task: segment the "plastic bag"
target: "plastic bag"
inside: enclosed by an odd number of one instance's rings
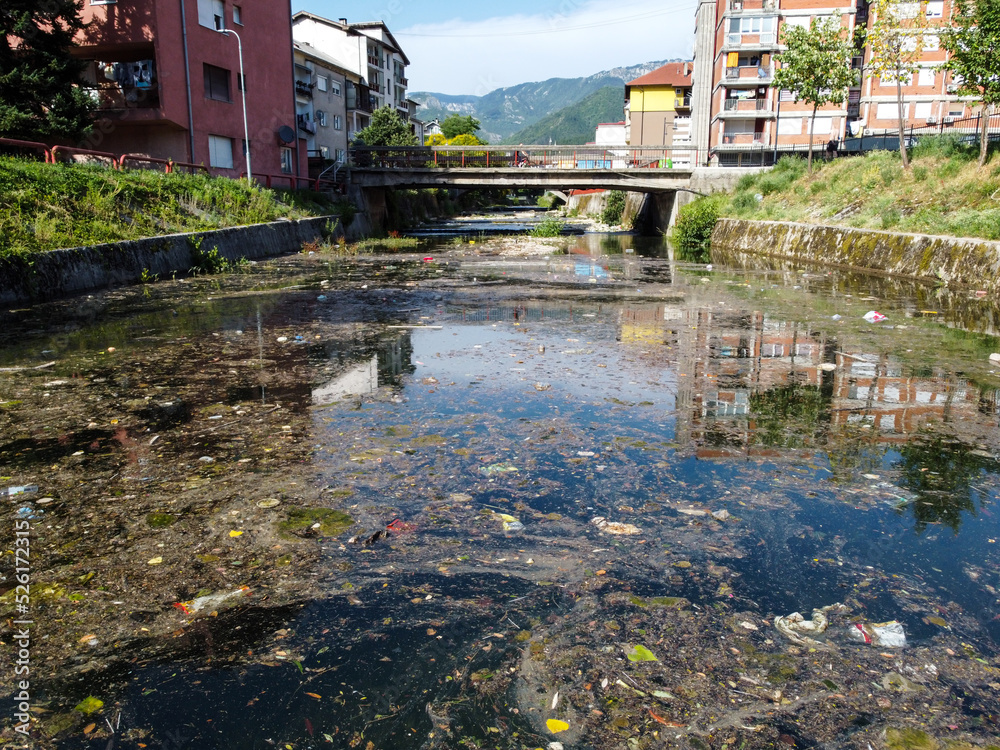
[[[874,646],[889,648],[904,648],[906,644],[906,637],[902,624],[894,620],[889,622],[879,623],[857,623],[849,627],[847,633],[852,640]]]
[[[870,323],[874,323],[884,321],[888,317],[877,311],[870,311],[863,316],[866,321]]]

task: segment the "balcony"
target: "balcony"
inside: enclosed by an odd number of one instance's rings
[[[395,79],[395,83],[400,86],[404,87],[408,87],[408,80],[406,77],[398,76]]]
[[[759,33],[728,33],[726,37],[726,43],[723,50],[748,49],[754,49],[761,48],[770,49],[776,46],[776,36],[775,32],[763,32]]]
[[[763,133],[724,133],[722,137],[721,145],[732,146],[763,146],[765,143]]]
[[[727,10],[728,15],[737,15],[741,14],[754,15],[761,15],[771,13],[777,13],[778,8],[778,4],[777,0],[730,0]]]
[[[314,84],[296,80],[295,85],[295,90],[296,96],[309,99],[313,98],[313,92]]]
[[[738,86],[745,85],[749,86],[770,85],[773,80],[774,74],[774,68],[773,65],[757,66],[726,67],[724,80],[725,86]]]
[[[724,100],[724,106],[720,116],[757,117],[763,117],[774,116],[770,108],[770,102],[766,99],[739,99],[729,98]]]
[[[679,97],[675,98],[675,110],[690,109],[692,105],[692,97],[687,96],[685,97]]]

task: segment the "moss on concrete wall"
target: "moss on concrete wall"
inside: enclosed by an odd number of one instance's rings
[[[723,219],[718,222],[712,235],[712,254],[745,253],[792,259],[806,263],[819,263],[870,270],[958,286],[971,286],[992,291],[1000,291],[1000,242],[919,234],[909,234],[800,223]]]

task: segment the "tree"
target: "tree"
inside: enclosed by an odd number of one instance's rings
[[[5,0],[0,6],[0,136],[35,140],[55,137],[79,140],[90,130],[96,103],[78,84],[85,65],[69,54],[75,35],[86,27],[79,16],[83,0]]]
[[[814,18],[809,28],[794,26],[783,26],[782,41],[788,48],[779,55],[780,67],[775,74],[775,86],[779,89],[788,89],[792,91],[796,101],[804,101],[813,105],[810,127],[808,166],[810,173],[812,168],[814,130],[816,114],[819,107],[829,103],[842,103],[846,96],[846,90],[856,78],[851,68],[852,45],[845,39],[840,26],[831,19],[820,21]]]
[[[411,131],[409,126],[394,107],[387,105],[378,109],[372,114],[369,126],[358,132],[355,140],[366,146],[396,146],[401,147],[418,145],[417,140]]]
[[[1000,0],[956,0],[954,26],[942,33],[942,46],[949,52],[949,60],[941,67],[951,73],[961,95],[977,97],[983,104],[981,118],[979,167],[983,166],[987,159],[989,116],[1000,103]]]
[[[875,0],[872,4],[875,16],[867,37],[871,57],[868,68],[883,81],[895,80],[897,92],[898,132],[900,153],[904,169],[910,168],[904,134],[904,107],[902,91],[903,80],[911,81],[923,49],[923,29],[927,25],[922,3],[897,0]]]
[[[471,135],[475,136],[476,132],[481,128],[481,123],[470,115],[464,116],[456,114],[452,114],[439,124],[446,139],[450,140],[455,138],[460,135]]]

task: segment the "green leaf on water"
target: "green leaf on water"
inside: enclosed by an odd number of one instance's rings
[[[105,703],[101,700],[92,696],[88,696],[73,709],[85,715],[88,715],[100,710]]]
[[[293,661],[293,664],[297,667],[300,672],[300,673],[304,674],[304,670],[303,666],[301,662],[296,660],[297,661]]]
[[[641,645],[637,645],[635,646],[630,646],[626,648],[626,655],[629,661],[634,662],[641,662],[658,661],[654,654],[647,648]]]

